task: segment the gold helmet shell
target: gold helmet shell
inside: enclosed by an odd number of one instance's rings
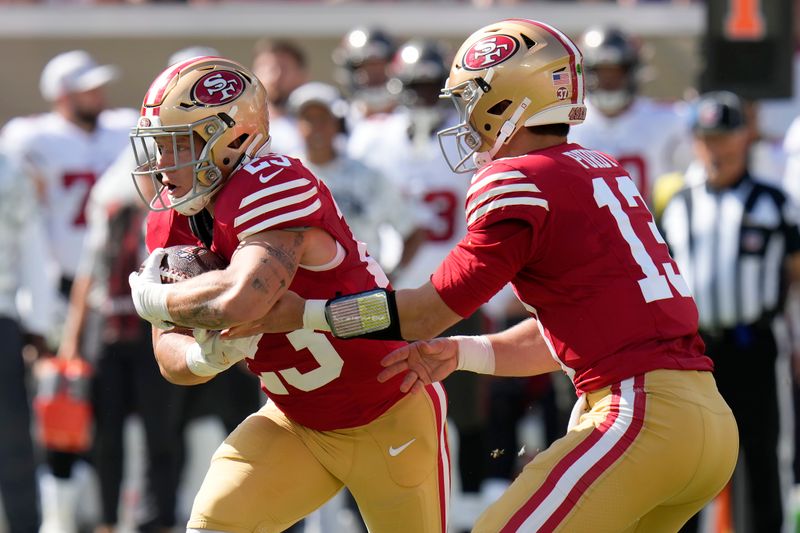
[[[466,39],[456,55],[441,97],[451,99],[457,108],[461,124],[439,132],[440,143],[446,159],[455,172],[470,172],[490,162],[501,146],[506,143],[521,127],[562,123],[574,125],[582,122],[585,117],[583,68],[581,51],[569,38],[554,27],[541,22],[525,19],[508,19],[481,28]],[[457,152],[447,149],[448,138],[454,139]]]
[[[159,192],[149,204],[152,210],[176,209],[185,214],[194,214],[202,209],[224,181],[244,161],[252,157],[269,142],[269,120],[266,91],[255,75],[239,63],[223,58],[206,56],[192,58],[168,67],[154,80],[144,98],[138,125],[130,132],[138,167],[133,173],[135,183],[140,177],[149,176]],[[160,167],[155,149],[155,139],[169,137],[176,152],[177,140],[182,136],[187,136],[192,150],[191,158],[167,168]],[[194,171],[194,183],[191,191],[180,198],[173,198],[160,184],[161,172],[172,171],[191,165]],[[194,140],[199,137],[203,148],[196,154]]]

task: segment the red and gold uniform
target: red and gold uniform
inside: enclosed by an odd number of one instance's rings
[[[243,422],[219,448],[195,502],[188,527],[237,532],[283,530],[321,505],[346,485],[354,496],[371,531],[446,531],[449,466],[445,431],[446,399],[439,383],[427,388],[424,395],[403,395],[397,380],[379,384],[380,360],[402,343],[370,340],[340,340],[323,331],[299,330],[285,334],[264,334],[255,357],[246,361],[250,370],[259,377],[270,403]],[[312,227],[322,228],[336,239],[339,253],[328,265],[300,266],[289,288],[305,298],[326,299],[346,293],[388,286],[388,279],[360,242],[355,241],[326,186],[294,159],[272,153],[256,158],[233,173],[215,198],[212,250],[230,260],[241,240],[257,232]],[[172,210],[151,213],[148,225],[148,247],[197,242],[185,217]]]
[[[567,143],[518,157],[500,159],[485,166],[472,179],[466,206],[468,233],[432,277],[432,282],[448,307],[466,317],[510,280],[521,302],[536,320],[553,356],[572,379],[581,398],[569,433],[532,461],[502,498],[482,515],[474,531],[674,531],[727,483],[736,462],[738,438],[735,423],[711,376],[712,364],[697,333],[697,308],[630,175],[611,156]]]

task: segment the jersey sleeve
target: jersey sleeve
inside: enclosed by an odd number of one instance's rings
[[[544,193],[530,176],[515,168],[502,164],[494,164],[476,175],[468,191],[466,208],[467,226],[469,230],[483,228],[502,221],[515,220],[529,224],[532,228],[539,228],[544,222],[550,208],[550,204]]]
[[[464,317],[468,317],[517,275],[529,260],[533,250],[533,230],[531,226],[519,220],[504,220],[480,229],[470,229],[465,237],[449,254],[431,277],[431,282],[445,303],[455,312]]]
[[[273,154],[247,165],[235,173],[223,189],[215,205],[215,217],[220,226],[227,228],[227,232],[235,234],[237,240],[241,241],[250,236],[263,231],[302,227],[319,226],[323,215],[323,204],[317,179],[296,160]]]

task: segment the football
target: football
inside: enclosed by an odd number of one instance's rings
[[[192,245],[179,245],[165,248],[166,253],[161,261],[161,284],[168,284],[188,279],[209,271],[226,268],[227,263],[222,257],[206,248]],[[140,266],[140,273],[143,268]]]

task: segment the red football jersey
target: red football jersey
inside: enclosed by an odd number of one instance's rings
[[[320,227],[333,236],[340,245],[340,253],[330,264],[320,267],[300,267],[289,289],[308,299],[325,299],[389,285],[388,280],[376,261],[369,256],[364,246],[354,239],[326,186],[312,175],[298,160],[268,153],[235,171],[217,195],[214,206],[213,250],[230,261],[239,241],[261,231],[306,227]],[[340,340],[327,333],[304,330],[298,330],[287,334],[264,334],[254,359],[246,359],[250,370],[261,378],[262,388],[286,415],[305,426],[319,430],[330,430],[359,426],[374,420],[403,396],[399,389],[400,376],[386,383],[379,383],[376,378],[381,369],[380,361],[386,354],[405,343],[368,340]],[[173,211],[150,214],[147,243],[150,248],[172,244],[179,238],[194,245],[196,238],[186,236],[187,218]]]
[[[697,332],[698,315],[695,303],[629,174],[611,156],[573,144],[563,144],[519,157],[501,159],[482,169],[472,180],[466,207],[468,233],[432,276],[432,282],[447,305],[466,317],[510,280],[519,299],[538,322],[552,353],[580,392],[594,390],[654,369],[712,370],[712,361],[703,355],[704,346]]]

